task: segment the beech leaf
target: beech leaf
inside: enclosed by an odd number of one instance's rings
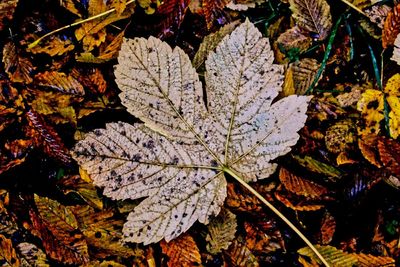
[[[276,164],[270,161],[281,155],[288,153],[300,136],[296,133],[304,125],[309,97],[293,95],[272,103],[281,89],[283,67],[273,64],[274,58],[268,40],[247,20],[224,38],[215,51],[210,53],[206,62],[206,90],[208,102],[206,109],[201,82],[187,55],[179,48],[172,49],[169,45],[155,38],[124,39],[115,71],[116,81],[121,91],[121,101],[128,111],[146,123],[132,125],[122,122],[107,124],[106,129],[95,129],[74,147],[73,156],[98,186],[104,187],[104,194],[116,200],[145,198],[129,215],[123,229],[125,241],[150,243],[157,242],[164,238],[168,241],[188,230],[194,222],[208,223],[210,217],[219,213],[227,194],[227,184],[224,174],[228,174],[243,183],[268,177],[276,170]]]

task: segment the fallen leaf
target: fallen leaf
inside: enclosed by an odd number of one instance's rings
[[[330,11],[330,7],[325,0],[289,0],[292,15],[296,22],[299,27],[312,33],[316,34],[316,38],[320,40],[324,40],[328,35],[331,29],[332,25],[332,19]]]
[[[395,61],[399,66],[400,64],[400,34],[398,34],[394,42],[394,48],[393,53],[391,59],[391,60]]]
[[[35,245],[30,243],[24,242],[17,244],[17,249],[23,260],[30,266],[32,266],[49,267],[50,265],[46,255],[42,250]]]
[[[384,27],[384,23],[387,16],[391,10],[392,10],[390,6],[386,5],[375,5],[369,8],[364,11],[367,15],[371,22],[375,24],[380,28],[382,29]]]
[[[322,209],[325,206],[320,203],[313,201],[309,201],[306,199],[301,199],[295,195],[288,193],[283,191],[281,185],[275,192],[275,196],[277,200],[278,200],[287,207],[292,209],[296,211],[314,211]]]
[[[341,175],[340,171],[334,167],[324,163],[316,160],[309,156],[304,156],[306,157],[302,158],[298,156],[294,156],[294,158],[300,165],[304,167],[310,171],[324,175],[328,176],[331,180],[335,181],[339,179]]]
[[[47,39],[39,44],[31,48],[29,48],[26,50],[34,54],[43,53],[47,54],[52,57],[56,56],[60,56],[63,55],[68,52],[74,50],[75,46],[73,45],[72,41],[68,39],[62,40],[60,37],[56,36],[52,36]]]
[[[230,1],[231,0],[199,0],[198,6],[194,6],[192,3],[196,1],[191,1],[189,5],[191,11],[204,17],[207,27],[207,29],[211,29],[214,25],[215,22],[218,17],[223,11],[223,10]]]
[[[245,244],[237,240],[234,240],[233,242],[228,249],[228,250],[223,253],[226,262],[227,262],[228,266],[237,267],[256,267],[260,266],[257,260],[257,259],[252,253],[246,246]]]
[[[332,240],[335,232],[336,230],[336,221],[334,217],[328,212],[325,212],[324,216],[321,222],[321,227],[320,240],[321,244],[325,245],[329,244]]]
[[[206,237],[207,245],[207,251],[214,255],[219,253],[223,250],[226,250],[232,242],[234,240],[237,226],[236,215],[226,209],[223,209],[221,213],[215,218],[211,220],[210,224],[208,226],[208,232]]]
[[[279,36],[277,40],[279,47],[284,53],[288,54],[293,52],[294,51],[300,54],[306,51],[311,47],[312,43],[312,38],[311,38],[304,33],[298,26],[295,26],[281,34]]]
[[[225,202],[227,206],[228,207],[236,211],[252,212],[257,213],[261,211],[262,210],[262,206],[258,199],[253,195],[251,195],[247,192],[243,192],[240,187],[236,186],[232,183],[228,183],[227,188],[227,197]]]
[[[336,123],[328,128],[325,134],[325,143],[328,150],[333,153],[339,153],[351,150],[353,143],[357,140],[356,135],[356,130],[352,121],[348,120],[344,120]]]
[[[387,138],[382,137],[378,139],[377,146],[380,160],[385,168],[390,171],[391,174],[400,177],[400,144],[394,140]]]
[[[30,84],[33,80],[30,73],[35,69],[30,61],[26,58],[21,56],[16,46],[13,42],[9,42],[4,45],[3,50],[3,56],[2,60],[4,64],[4,68],[9,77],[12,82]]]
[[[246,233],[246,247],[254,254],[267,254],[283,248],[281,243],[282,237],[279,231],[276,232],[278,236],[272,236],[266,233],[262,228],[255,224],[245,222],[244,226]]]
[[[285,189],[294,194],[308,198],[316,199],[328,193],[328,189],[314,182],[295,175],[284,168],[281,168],[279,174],[279,178]]]
[[[17,267],[21,265],[20,261],[14,248],[11,240],[5,237],[4,235],[0,234],[0,261],[5,261],[6,265],[10,266]]]
[[[397,36],[400,32],[400,3],[396,5],[395,5],[391,11],[388,14],[385,20],[384,25],[382,32],[382,44],[383,48],[387,48],[389,46],[393,45]]]
[[[39,73],[35,75],[35,83],[41,86],[53,89],[61,92],[67,94],[71,94],[81,96],[83,96],[85,93],[83,86],[73,77],[62,72],[52,71],[44,71],[46,72]]]
[[[283,88],[283,95],[286,96],[294,94],[304,95],[307,90],[313,82],[320,67],[320,65],[317,60],[310,58],[304,58],[300,60],[290,64],[288,69],[285,75],[285,80]]]
[[[161,241],[160,245],[162,249],[163,254],[167,255],[169,259],[168,258],[167,265],[169,267],[179,267],[201,265],[201,256],[198,248],[194,240],[191,236],[187,234],[183,234],[183,235],[172,241],[168,243],[164,241]]]
[[[224,171],[248,182],[267,177],[275,171],[276,165],[269,161],[287,153],[299,138],[297,131],[305,124],[308,96],[290,96],[272,104],[280,89],[282,83],[281,66],[272,64],[273,56],[268,40],[261,37],[261,33],[247,20],[221,42],[215,53],[211,52],[206,62],[207,97],[209,101],[207,111],[203,102],[203,91],[197,75],[188,57],[178,48],[173,49],[156,38],[127,40],[123,44],[115,74],[121,91],[120,98],[130,113],[144,121],[146,125],[140,124],[131,125],[123,122],[108,124],[106,129],[96,129],[74,147],[74,157],[89,174],[97,186],[105,187],[104,194],[114,199],[133,199],[147,197],[129,216],[124,228],[125,241],[151,243],[156,242],[164,238],[168,241],[187,231],[196,220],[207,224],[210,216],[218,214],[226,196],[226,182]],[[221,58],[231,58],[227,62]]]

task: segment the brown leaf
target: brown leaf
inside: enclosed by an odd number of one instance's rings
[[[277,250],[282,248],[283,240],[281,235],[279,231],[275,232],[276,236],[272,236],[268,234],[261,228],[257,225],[245,221],[244,227],[246,232],[246,247],[255,254],[260,254],[269,253]]]
[[[354,124],[351,120],[344,120],[338,122],[327,129],[325,136],[325,143],[328,150],[333,153],[338,153],[348,151],[351,149],[352,145],[356,140],[356,130]]]
[[[323,208],[323,205],[309,201],[304,200],[297,197],[286,192],[286,193],[280,188],[279,187],[277,191],[275,191],[275,197],[287,207],[297,211],[314,211]]]
[[[157,37],[162,38],[166,38],[171,36],[176,33],[184,19],[189,6],[190,0],[170,0],[165,2],[158,8],[157,13],[161,15],[162,19],[161,23],[156,26],[158,34]]]
[[[294,26],[294,27],[286,31],[279,36],[277,40],[281,50],[286,53],[290,51],[298,50],[299,53],[302,53],[306,51],[310,47],[312,43],[312,39],[308,36],[304,34],[298,26]]]
[[[82,17],[79,11],[76,6],[76,2],[77,4],[78,0],[60,0],[60,4],[66,9],[72,13],[78,16],[78,17]]]
[[[400,32],[400,3],[393,7],[392,11],[389,12],[385,20],[384,27],[382,33],[382,44],[383,48],[386,48],[393,45],[395,40],[397,36]]]
[[[35,195],[35,201],[39,214],[39,215],[32,210],[29,211],[33,228],[31,232],[41,238],[43,246],[47,254],[52,258],[60,262],[71,264],[82,264],[88,262],[89,257],[87,245],[82,233],[78,228],[78,223],[74,215],[69,207],[64,206],[53,200]]]
[[[332,240],[336,229],[336,223],[335,219],[329,212],[325,212],[324,216],[321,222],[321,235],[320,239],[321,244],[325,245],[329,244]]]
[[[246,246],[245,244],[237,240],[235,240],[228,249],[228,250],[223,253],[225,260],[226,261],[228,265],[226,266],[239,267],[255,267],[260,266],[257,260],[257,259],[252,253]]]
[[[380,160],[385,168],[392,174],[398,177],[400,177],[400,144],[396,141],[392,139],[382,137],[378,139],[378,148]]]
[[[15,10],[18,4],[19,0],[2,0],[0,3],[0,31],[1,31],[5,28],[5,24],[6,20],[12,20]]]
[[[223,10],[226,6],[231,0],[200,0],[200,8],[197,9],[191,8],[191,12],[196,13],[202,15],[206,21],[207,29],[211,29],[216,21],[216,17],[217,19],[223,11]]]
[[[208,226],[208,232],[206,237],[206,241],[208,242],[206,247],[208,252],[214,255],[220,253],[222,249],[226,250],[234,239],[236,231],[237,225],[236,217],[233,213],[226,209],[223,209],[221,213],[217,217],[213,218],[211,222]]]
[[[46,72],[39,73],[35,75],[35,83],[41,86],[51,88],[66,94],[71,94],[81,96],[83,96],[85,93],[83,86],[73,77],[62,72],[52,71],[44,71]]]
[[[54,129],[43,120],[39,114],[32,110],[29,110],[26,115],[31,131],[27,133],[32,137],[36,144],[38,146],[42,148],[46,154],[62,163],[67,164],[71,163],[71,157],[68,151],[64,145],[62,140]]]
[[[75,68],[72,70],[70,75],[72,76],[80,82],[85,88],[89,89],[92,93],[97,94],[104,94],[107,88],[107,83],[100,69],[98,68],[89,68],[85,67],[87,68]]]
[[[376,148],[377,148],[378,138],[376,135],[366,135],[359,138],[358,142],[358,146],[364,158],[370,162],[372,164],[379,168],[383,166],[382,165],[379,159],[379,155]]]
[[[169,257],[167,264],[169,266],[167,267],[192,266],[196,264],[201,264],[201,256],[198,248],[193,238],[188,234],[182,234],[182,235],[168,243],[164,239],[160,244],[163,253]]]
[[[3,58],[2,60],[4,64],[5,71],[9,77],[12,82],[30,84],[33,80],[31,77],[31,72],[35,69],[31,63],[27,58],[20,56],[17,48],[13,42],[9,42],[4,45],[3,52]]]
[[[285,96],[296,94],[301,95],[305,93],[314,80],[317,73],[320,67],[318,61],[312,58],[305,58],[290,64],[285,76],[285,80],[282,94]]]
[[[0,234],[0,261],[5,261],[7,266],[17,267],[21,264],[16,252],[12,244],[12,241],[4,236]]]
[[[329,191],[324,187],[314,182],[295,175],[284,168],[281,168],[279,174],[279,178],[282,183],[287,190],[297,195],[306,197],[314,199],[319,198],[325,194]]]
[[[68,52],[73,50],[75,47],[72,42],[72,41],[68,39],[64,40],[57,36],[52,36],[35,46],[31,48],[28,48],[28,51],[34,54],[43,53],[50,55],[51,57],[56,56],[60,56]]]
[[[245,192],[238,186],[232,183],[228,183],[227,190],[227,197],[225,201],[226,205],[230,208],[237,211],[253,212],[256,213],[261,211],[262,210],[262,206],[258,199],[256,197]]]

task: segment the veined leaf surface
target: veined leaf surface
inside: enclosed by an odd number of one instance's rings
[[[206,62],[206,90],[208,102],[205,104],[201,82],[187,55],[178,47],[174,49],[156,38],[124,40],[115,72],[117,83],[122,92],[119,97],[130,113],[142,120],[146,124],[111,123],[104,129],[98,129],[88,134],[74,149],[74,157],[89,174],[96,185],[104,187],[104,194],[114,199],[134,199],[146,197],[128,217],[123,229],[125,241],[151,243],[165,238],[168,242],[187,230],[196,221],[207,224],[211,216],[218,214],[225,199],[227,185],[224,172],[247,182],[267,177],[275,171],[276,165],[270,161],[290,151],[290,147],[296,143],[299,137],[297,131],[305,124],[308,97],[294,95],[272,103],[280,90],[283,80],[282,67],[273,63],[274,58],[268,41],[248,20],[221,41],[215,52],[210,53]]]

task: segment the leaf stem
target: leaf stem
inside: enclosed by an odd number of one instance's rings
[[[356,11],[364,16],[368,18],[368,15],[360,9],[350,2],[346,0],[341,0],[342,2]]]
[[[37,45],[44,39],[54,34],[66,29],[94,20],[112,13],[115,12],[115,8],[113,8],[104,12],[93,16],[83,20],[78,21],[68,25],[62,27],[48,33],[42,36],[33,42],[28,45],[28,49],[31,49]],[[136,1],[137,0],[130,0],[125,4],[128,5]]]
[[[329,263],[325,260],[325,259],[319,252],[313,244],[309,241],[307,237],[303,235],[301,231],[288,219],[277,209],[267,200],[252,187],[247,183],[235,172],[227,167],[226,166],[223,170],[223,171],[231,176],[247,189],[253,194],[263,203],[269,208],[281,219],[304,241],[316,255],[326,267],[330,267]]]

